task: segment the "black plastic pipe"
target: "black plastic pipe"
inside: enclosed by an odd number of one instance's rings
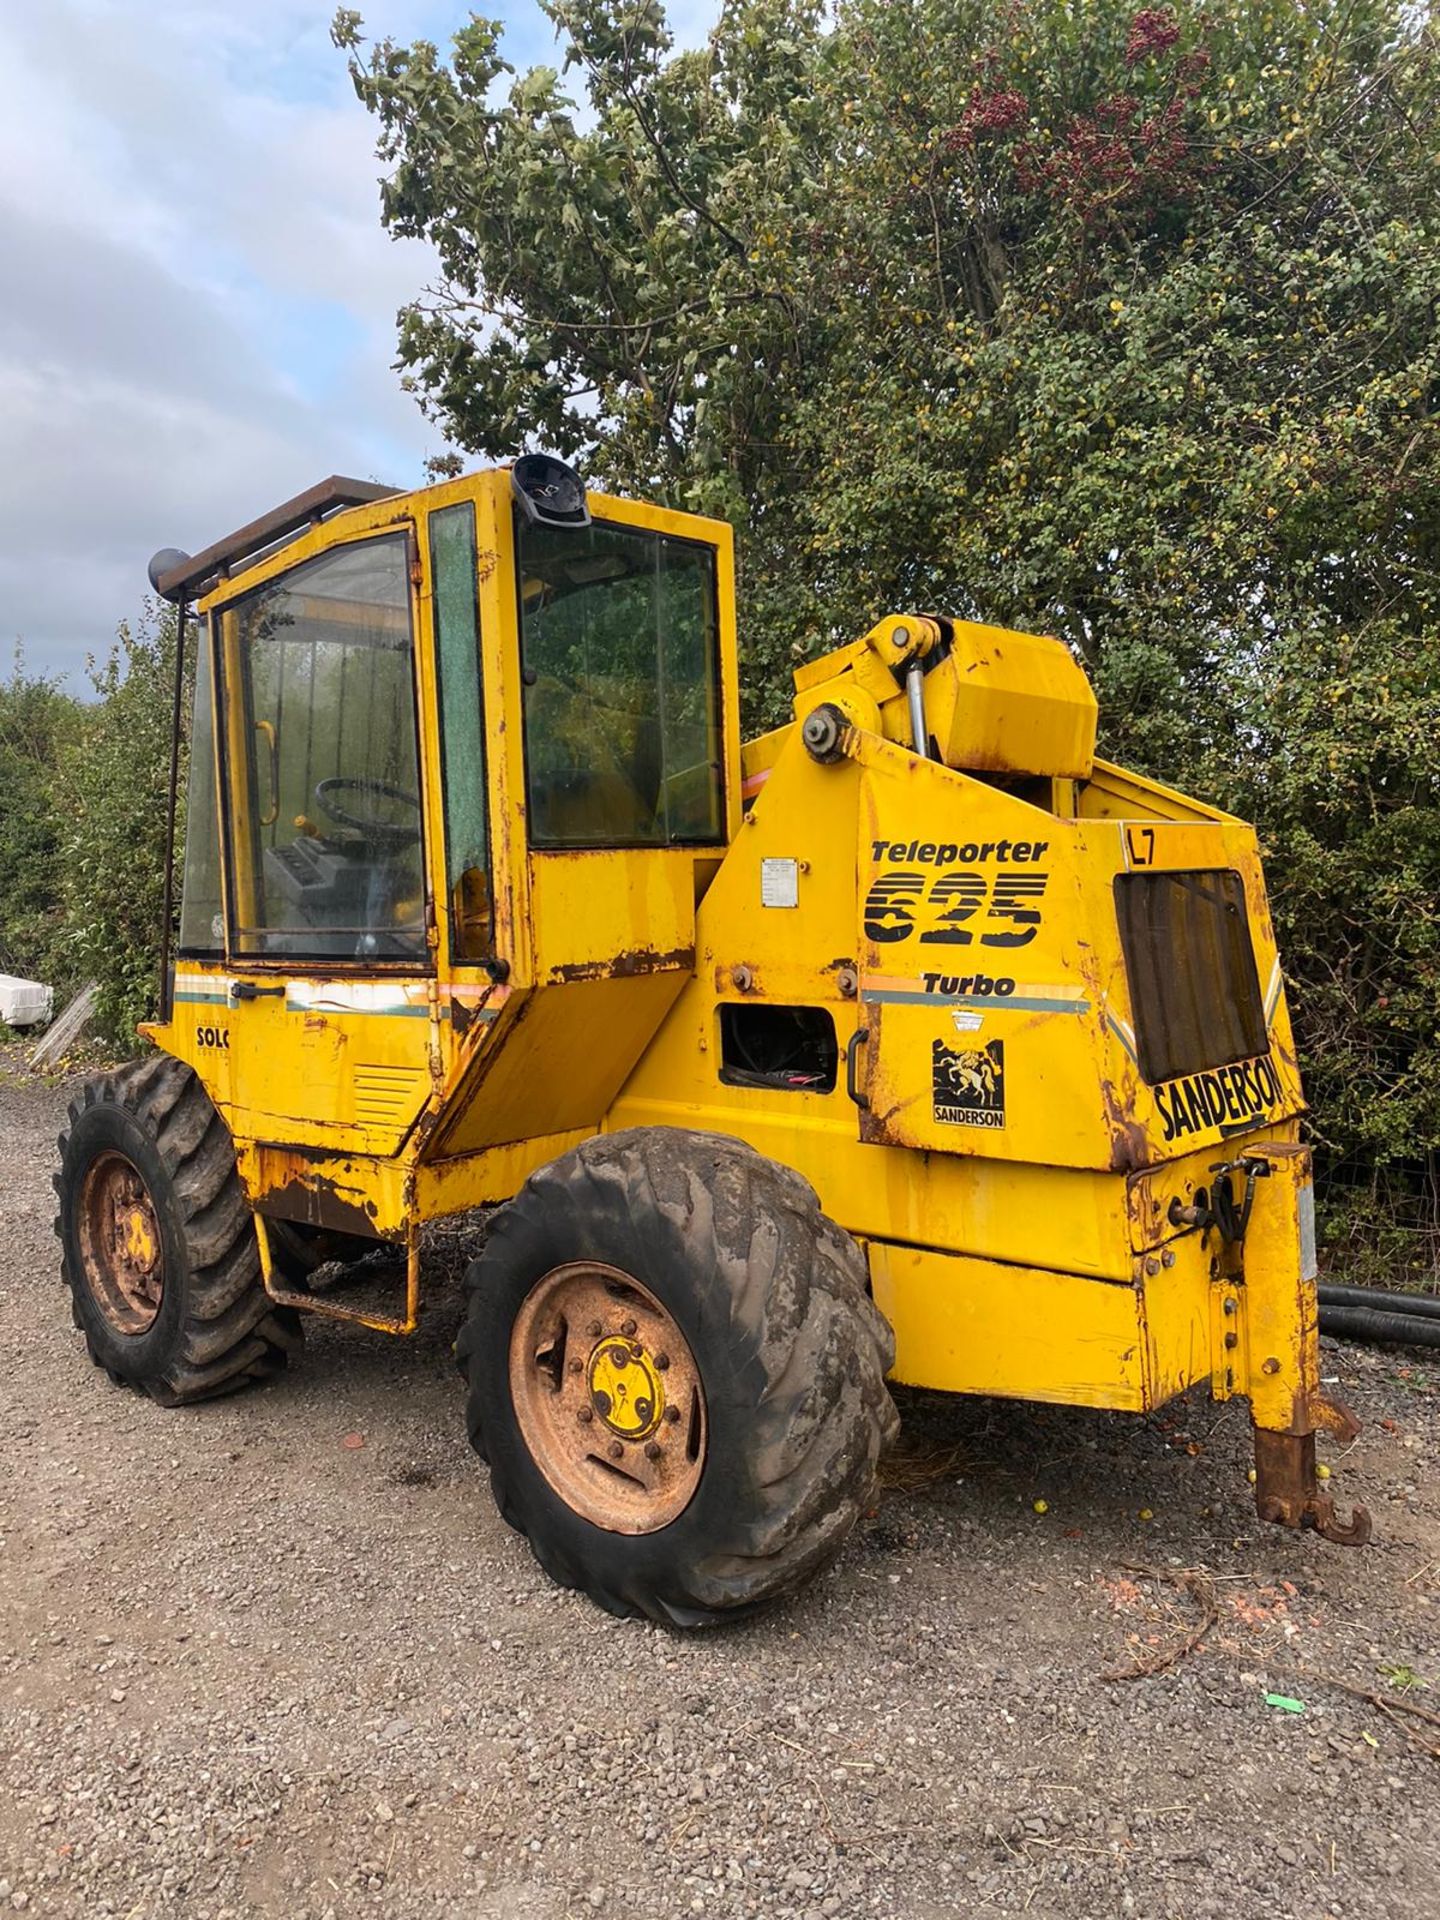
[[[1330,1284],[1321,1284],[1317,1290],[1321,1306],[1384,1311],[1440,1321],[1440,1296],[1398,1293],[1382,1289]]]
[[[1440,1322],[1421,1317],[1356,1308],[1321,1308],[1320,1330],[1327,1334],[1364,1342],[1440,1347]]]
[[[1323,1333],[1364,1342],[1403,1344],[1440,1348],[1440,1314],[1433,1311],[1439,1303],[1429,1297],[1396,1295],[1382,1290],[1323,1286],[1318,1289],[1320,1304],[1319,1324]],[[1338,1294],[1345,1297],[1339,1301],[1326,1297]]]

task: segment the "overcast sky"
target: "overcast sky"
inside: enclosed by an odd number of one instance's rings
[[[149,555],[163,545],[194,551],[333,471],[405,486],[421,482],[424,457],[445,447],[393,374],[396,309],[426,281],[427,249],[390,241],[379,226],[372,122],[358,103],[328,33],[332,0],[0,0],[0,676],[21,639],[28,670],[61,673],[81,692],[87,652],[104,652],[117,622],[140,611]],[[470,10],[460,0],[357,0],[369,35],[446,42]],[[532,0],[481,0],[478,11],[507,19],[506,56],[520,66],[555,57],[550,28]],[[699,39],[719,0],[683,0],[668,11],[685,39]]]

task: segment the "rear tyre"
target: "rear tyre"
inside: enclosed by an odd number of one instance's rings
[[[493,1222],[483,1251],[466,1276],[469,1310],[455,1351],[468,1384],[467,1419],[472,1444],[489,1463],[497,1506],[557,1583],[582,1590],[611,1612],[692,1627],[734,1617],[795,1587],[834,1558],[872,1494],[877,1460],[899,1424],[885,1381],[894,1338],[866,1294],[866,1260],[855,1242],[823,1214],[805,1180],[729,1137],[657,1127],[595,1138],[536,1173]]]
[[[264,1292],[254,1226],[239,1178],[229,1132],[191,1069],[162,1054],[88,1081],[70,1107],[68,1128],[59,1138],[60,1167],[54,1179],[59,1204],[56,1225],[75,1323],[83,1333],[92,1359],[117,1384],[133,1386],[167,1407],[209,1398],[277,1372],[301,1343],[299,1319],[293,1311],[275,1306]]]

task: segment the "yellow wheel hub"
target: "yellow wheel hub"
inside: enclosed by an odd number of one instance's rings
[[[603,1339],[592,1352],[587,1369],[587,1382],[595,1412],[610,1430],[628,1441],[643,1441],[658,1429],[665,1411],[665,1398],[661,1375],[648,1351],[637,1341],[619,1335]]]
[[[117,1333],[136,1337],[148,1331],[159,1313],[165,1285],[163,1246],[154,1201],[137,1167],[119,1151],[108,1150],[99,1154],[86,1170],[78,1196],[76,1222],[79,1255],[84,1281],[95,1303]]]
[[[655,1531],[676,1519],[694,1496],[703,1472],[707,1442],[705,1401],[698,1367],[679,1324],[658,1298],[630,1274],[601,1263],[577,1262],[553,1269],[536,1282],[517,1313],[510,1342],[509,1383],[514,1414],[531,1457],[554,1491],[577,1513],[607,1531],[636,1534]]]
[[[153,1268],[158,1252],[158,1247],[153,1231],[152,1218],[147,1207],[136,1206],[130,1210],[123,1229],[126,1255],[134,1266],[143,1270]]]

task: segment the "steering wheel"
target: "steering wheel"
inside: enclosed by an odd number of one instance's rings
[[[420,804],[419,798],[382,780],[363,777],[331,777],[318,782],[313,792],[316,803],[334,823],[358,832],[375,851],[395,852],[417,843],[420,836],[419,822]],[[337,795],[342,793],[371,796],[413,808],[417,816],[415,824],[382,820],[352,812],[338,802]]]

